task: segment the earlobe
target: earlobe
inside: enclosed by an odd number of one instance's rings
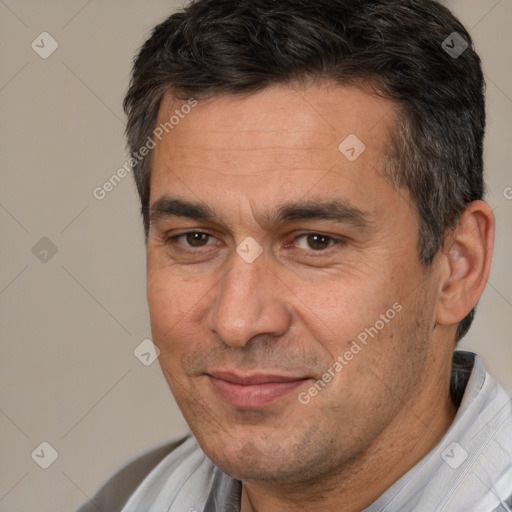
[[[452,325],[461,321],[477,303],[484,289],[489,277],[494,240],[494,216],[492,210],[488,204],[482,201],[475,201],[468,204],[457,225],[446,241],[446,245],[441,255],[441,263],[445,270],[441,285],[436,322],[442,325]]]

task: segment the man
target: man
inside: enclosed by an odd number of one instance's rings
[[[110,479],[82,511],[284,512],[291,511],[509,511],[512,506],[512,408],[510,398],[472,353],[453,351],[469,327],[489,274],[494,234],[493,210],[483,201],[482,142],[485,121],[482,71],[469,34],[448,10],[433,0],[197,0],[156,27],[137,57],[125,105],[128,116],[127,133],[147,238],[148,297],[153,337],[162,370],[192,433],[139,457]]]

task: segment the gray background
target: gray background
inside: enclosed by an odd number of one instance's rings
[[[43,2],[16,0],[0,0],[0,47],[1,169],[0,210],[1,246],[0,301],[2,330],[0,388],[0,429],[1,433],[0,512],[50,512],[72,510],[92,493],[106,475],[134,453],[187,429],[156,363],[145,367],[134,355],[133,351],[150,333],[145,295],[145,256],[136,195],[130,174],[101,201],[92,195],[126,160],[121,101],[127,86],[132,57],[152,27],[182,3],[164,0],[140,1],[55,0]],[[511,237],[512,199],[512,140],[512,40],[509,22],[512,17],[512,0],[458,0],[446,2],[469,28],[483,61],[488,85],[488,133],[486,141],[487,199],[494,209],[498,223],[495,260],[490,281],[482,299],[475,324],[460,347],[480,353],[489,369],[512,391],[512,347],[509,341],[512,311]],[[30,46],[33,40],[41,46],[39,35],[45,30],[58,42],[58,49],[45,60]],[[45,440],[58,452],[58,459],[46,470],[37,464],[50,461],[51,450],[37,447]],[[51,43],[46,39],[38,51],[48,51]]]

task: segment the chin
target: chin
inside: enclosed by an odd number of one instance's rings
[[[305,447],[303,443],[296,443],[286,434],[275,430],[278,436],[272,436],[267,432],[260,430],[259,434],[255,433],[253,428],[248,430],[252,430],[245,435],[231,436],[223,439],[215,438],[196,436],[203,450],[213,463],[226,474],[238,480],[245,481],[263,481],[287,483],[298,483],[313,478],[316,473],[321,474],[326,468],[320,467],[328,464],[328,456],[324,453],[315,453],[312,446]]]

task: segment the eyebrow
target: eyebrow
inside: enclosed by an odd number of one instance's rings
[[[256,219],[260,225],[271,226],[286,222],[305,220],[328,220],[351,225],[358,228],[363,228],[372,223],[370,216],[358,208],[342,200],[335,199],[326,201],[310,200],[302,200],[292,203],[285,203],[279,206],[275,211],[265,213]],[[151,224],[158,222],[162,218],[180,217],[198,221],[208,221],[217,223],[221,225],[225,224],[217,214],[207,205],[201,202],[195,202],[167,196],[162,196],[151,206],[149,219]]]

